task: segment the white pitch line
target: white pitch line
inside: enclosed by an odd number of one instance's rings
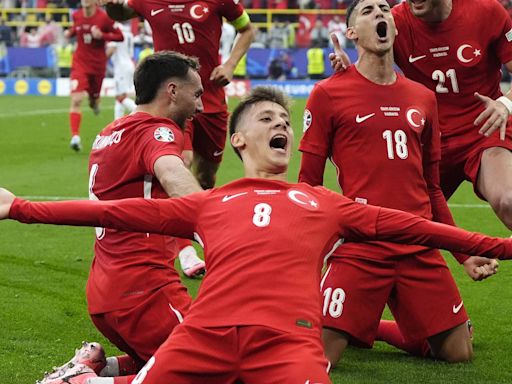
[[[66,200],[87,200],[87,197],[63,196],[19,196],[20,198],[30,200],[49,200],[53,201]],[[455,203],[453,204],[448,204],[450,208],[461,208],[482,209],[488,209],[491,207],[487,204],[459,204]]]
[[[0,113],[0,118],[8,118],[22,116],[29,116],[48,115],[59,114],[69,112],[69,108],[61,108],[59,109],[51,109],[39,110],[23,111],[19,111],[7,113]],[[114,108],[110,106],[103,107],[102,105],[101,110],[113,110]]]

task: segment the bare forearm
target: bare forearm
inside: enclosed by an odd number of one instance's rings
[[[242,58],[244,54],[246,54],[251,44],[254,39],[254,31],[252,25],[248,25],[247,28],[240,32],[239,36],[236,40],[231,51],[231,53],[226,63],[226,64],[230,65],[234,68]]]

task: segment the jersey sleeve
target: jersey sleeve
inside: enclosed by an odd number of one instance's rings
[[[182,158],[183,144],[183,135],[180,129],[170,124],[161,123],[159,124],[152,124],[141,127],[141,137],[136,146],[134,156],[141,162],[146,171],[150,174],[154,174],[154,164],[158,158],[168,155],[173,155]]]
[[[30,202],[20,199],[15,199],[9,213],[9,218],[25,223],[41,223],[63,225],[103,227],[125,231],[162,234],[193,239],[197,224],[197,218],[201,209],[206,192],[200,192],[180,198],[150,200],[141,198],[105,201],[71,201],[49,202]]]
[[[237,0],[225,0],[221,2],[220,11],[221,15],[227,19],[235,28],[237,30],[243,29],[245,27],[250,24],[250,20],[249,16],[242,6],[241,1]]]
[[[121,30],[116,24],[113,20],[111,20],[105,13],[104,17],[104,21],[103,23],[104,27],[102,29],[102,35],[103,39],[107,42],[112,41],[123,41],[124,38]]]
[[[329,157],[332,145],[333,125],[333,118],[330,109],[332,104],[326,91],[321,85],[316,85],[308,99],[304,113],[303,129],[304,133],[299,146],[300,152],[307,152],[325,158]]]
[[[497,2],[489,2],[492,7],[492,13],[489,13],[490,15],[488,26],[493,28],[492,34],[495,39],[495,51],[502,64],[512,61],[512,20],[503,6]]]

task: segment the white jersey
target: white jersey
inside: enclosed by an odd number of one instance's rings
[[[230,24],[226,22],[223,22],[221,35],[219,52],[221,56],[222,63],[226,62],[230,55],[233,44],[237,33],[235,27]]]
[[[115,53],[111,56],[111,60],[113,67],[114,74],[120,69],[128,67],[133,68],[134,66],[133,62],[134,50],[134,37],[131,31],[127,28],[123,26],[121,29],[123,34],[124,40],[119,42],[110,42],[108,45],[116,48]]]

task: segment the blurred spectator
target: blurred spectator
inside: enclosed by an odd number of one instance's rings
[[[310,33],[311,43],[314,46],[323,48],[328,46],[329,38],[329,34],[327,29],[324,25],[321,19],[317,19],[313,28]]]
[[[5,24],[5,20],[1,17],[0,18],[0,42],[7,46],[12,46],[13,42],[13,32],[11,28]]]
[[[39,33],[38,32],[37,27],[29,26],[27,28],[26,26],[20,37],[20,46],[23,47],[33,48],[37,48],[41,46],[41,37]]]
[[[267,7],[271,9],[288,9],[288,0],[268,0]]]
[[[277,80],[282,81],[288,78],[297,78],[297,70],[290,55],[289,56],[288,52],[283,50],[270,61],[268,69],[269,79]]]
[[[143,48],[139,53],[137,58],[137,62],[139,62],[143,60],[146,57],[152,54],[154,51],[152,47],[151,43],[145,42],[144,41]]]
[[[288,30],[284,22],[275,22],[272,26],[269,32],[268,37],[268,48],[278,49],[287,48],[288,42]]]
[[[40,43],[42,46],[47,45],[51,45],[56,44],[58,40],[62,34],[62,29],[60,25],[54,20],[53,20],[51,15],[47,14],[45,20],[46,24],[42,26],[39,32],[40,36]]]
[[[307,65],[308,77],[311,79],[320,79],[324,78],[325,66],[325,60],[324,53],[325,55],[324,49],[314,44],[307,52]]]
[[[347,47],[346,46],[346,40],[345,33],[347,28],[345,22],[342,21],[339,15],[335,15],[331,20],[329,20],[327,27],[329,36],[333,33],[337,35],[338,40],[343,48]],[[332,41],[329,37],[329,46],[332,47]]]
[[[70,40],[63,35],[60,43],[56,47],[57,62],[58,68],[58,72],[60,77],[69,77],[70,73],[70,70],[72,62],[72,58],[74,47]]]
[[[135,34],[134,40],[134,44],[137,46],[143,46],[147,43],[152,45],[153,41],[152,36],[152,32],[151,28],[149,24],[145,19],[144,22],[139,24],[139,29],[137,34]]]
[[[287,20],[285,23],[285,27],[287,31],[287,45],[286,43],[287,48],[294,48],[296,45],[296,33],[294,24]]]
[[[255,28],[255,37],[253,41],[250,46],[250,48],[266,48],[267,35],[265,31],[264,31],[259,28]]]

